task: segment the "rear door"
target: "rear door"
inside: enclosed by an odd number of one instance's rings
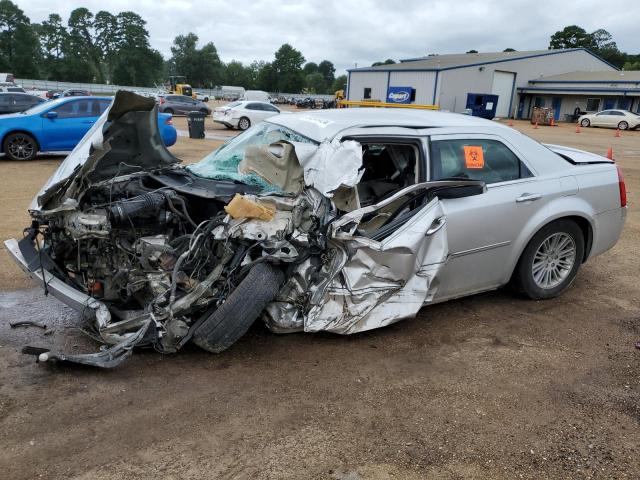
[[[79,99],[75,100],[70,100],[59,106],[48,111],[55,112],[56,116],[52,118],[45,113],[42,115],[43,119],[43,149],[65,151],[72,150],[96,121],[100,113],[100,102],[96,99]]]
[[[540,179],[535,177],[523,158],[505,139],[492,135],[472,134],[432,135],[430,145],[430,180],[453,178],[466,178],[485,181],[488,192],[479,196],[442,200],[443,209],[446,216],[449,236],[450,258],[442,273],[438,298],[447,298],[464,295],[500,286],[510,274],[506,259],[511,257],[515,241],[532,213],[545,206],[559,189],[557,179]]]

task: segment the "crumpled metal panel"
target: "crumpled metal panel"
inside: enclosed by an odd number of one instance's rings
[[[325,196],[331,198],[335,190],[342,186],[347,187],[353,187],[358,183],[363,173],[362,166],[362,147],[360,143],[352,140],[341,141],[336,137],[332,142],[324,141],[318,146],[298,143],[294,144],[298,159],[304,170],[304,179],[307,186],[313,187]]]
[[[415,315],[427,300],[431,299],[437,284],[437,275],[448,257],[447,237],[442,208],[438,199],[433,199],[405,224],[388,237],[379,242],[368,238],[342,232],[330,242],[328,250],[332,255],[320,269],[312,265],[308,260],[297,267],[281,291],[277,299],[267,307],[265,320],[269,328],[276,332],[298,331],[302,330],[312,332],[325,330],[341,334],[349,334],[381,327]],[[440,226],[430,234],[424,235],[435,224]]]

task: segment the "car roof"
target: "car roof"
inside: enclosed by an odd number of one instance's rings
[[[473,126],[480,127],[509,128],[495,122],[477,117],[461,114],[431,110],[426,110],[399,108],[363,108],[332,109],[313,112],[304,112],[289,114],[282,114],[269,118],[268,122],[283,126],[316,141],[321,141],[335,137],[338,133],[346,129],[356,127],[398,127],[417,128],[458,127]]]

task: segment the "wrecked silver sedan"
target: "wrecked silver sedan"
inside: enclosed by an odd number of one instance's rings
[[[190,341],[215,354],[233,345],[259,316],[273,332],[324,331],[347,334],[378,328],[415,315],[426,304],[500,287],[511,280],[531,298],[550,298],[562,292],[574,278],[581,263],[616,244],[625,218],[624,184],[611,161],[599,156],[562,147],[544,146],[513,130],[484,120],[446,113],[369,109],[353,109],[278,116],[248,130],[197,163],[184,168],[164,146],[158,134],[154,101],[120,91],[109,109],[46,184],[30,208],[32,223],[22,240],[5,242],[17,262],[52,295],[81,312],[106,346],[96,353],[79,355],[33,349],[41,361],[56,359],[104,367],[119,365],[138,346],[150,346],[163,353],[175,352]]]

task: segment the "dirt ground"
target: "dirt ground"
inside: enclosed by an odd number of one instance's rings
[[[77,323],[77,315],[32,287],[0,250],[0,473],[7,479],[154,479],[251,478],[331,479],[604,478],[638,478],[640,469],[640,351],[633,346],[640,337],[640,132],[626,132],[618,139],[611,130],[584,129],[577,135],[571,125],[535,129],[523,121],[515,127],[540,140],[572,146],[603,154],[611,146],[625,174],[629,200],[628,218],[623,237],[614,249],[584,265],[571,289],[559,299],[535,302],[518,298],[505,289],[425,308],[416,318],[376,331],[347,337],[325,334],[274,335],[258,324],[234,347],[217,357],[192,348],[164,357],[154,352],[139,352],[117,370],[105,371],[65,366],[43,367],[19,352],[22,345],[63,344],[74,351],[86,341],[71,327]],[[25,164],[0,160],[0,238],[17,235],[28,220],[24,208],[61,159],[45,158]],[[172,152],[192,162],[221,141],[180,139]],[[17,316],[41,320],[56,332],[45,336],[40,329],[9,329],[6,321]]]

